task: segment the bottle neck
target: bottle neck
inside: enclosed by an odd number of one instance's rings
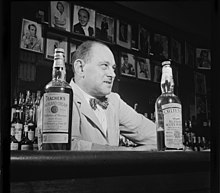
[[[55,80],[66,81],[66,71],[64,61],[63,59],[56,59],[54,60],[53,69],[52,76],[52,80],[57,81]]]
[[[163,94],[170,93],[168,94],[173,94],[174,92],[174,83],[172,74],[172,70],[170,66],[169,65],[165,65],[164,67],[163,65],[162,71],[161,86],[161,90]]]

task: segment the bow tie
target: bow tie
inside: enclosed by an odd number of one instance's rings
[[[108,99],[105,97],[99,99],[95,98],[91,98],[89,101],[90,105],[92,108],[92,109],[96,110],[97,108],[97,103],[99,105],[104,109],[106,109],[109,103],[108,104]]]

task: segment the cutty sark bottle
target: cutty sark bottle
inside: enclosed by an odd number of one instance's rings
[[[179,99],[174,93],[174,84],[172,70],[170,61],[166,61],[162,62],[162,66],[161,89],[162,93],[157,99],[155,105],[155,109],[157,136],[157,145],[158,151],[177,150],[182,150],[183,148],[182,135],[182,108],[181,103]]]
[[[52,81],[48,83],[45,87],[45,92],[43,96],[43,101],[42,132],[43,136],[42,140],[42,150],[70,150],[71,140],[71,130],[72,116],[72,112],[73,92],[71,87],[66,81],[66,72],[64,56],[64,49],[60,48],[55,49],[53,68],[52,73]]]

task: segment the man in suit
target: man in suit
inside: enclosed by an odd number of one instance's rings
[[[116,63],[112,52],[105,44],[94,41],[86,41],[78,47],[73,56],[73,66],[74,77],[70,83],[74,94],[72,128],[72,135],[71,150],[156,150],[156,127],[153,122],[137,112],[123,101],[118,94],[111,91],[115,75]],[[136,147],[127,147],[119,146],[119,137],[120,133],[138,145]],[[93,101],[100,100],[97,102]]]
[[[73,31],[76,33],[82,34],[88,36],[93,36],[94,34],[94,29],[90,26],[88,26],[88,24],[90,17],[89,11],[83,8],[79,9],[78,13],[78,17],[79,23],[75,24],[73,28]]]

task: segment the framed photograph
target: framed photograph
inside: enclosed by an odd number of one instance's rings
[[[146,58],[144,58],[138,57],[136,60],[137,72],[137,76],[139,79],[150,80],[151,80],[151,75],[150,60]]]
[[[22,25],[20,41],[20,48],[27,50],[33,51],[36,52],[43,53],[43,47],[44,43],[43,42],[44,40],[42,36],[42,25],[37,23],[36,22],[25,19],[22,19]]]
[[[150,50],[151,54],[155,57],[153,58],[162,59],[168,59],[169,55],[168,54],[168,38],[167,36],[156,33],[154,33],[151,38],[151,46]]]
[[[139,50],[139,25],[137,24],[132,24],[131,27],[131,48],[135,50]]]
[[[190,43],[186,42],[185,42],[185,64],[189,66],[194,67],[195,63],[195,49]]]
[[[134,55],[133,55],[129,53],[122,52],[120,58],[120,73],[123,75],[134,77],[136,77],[135,61]]]
[[[69,60],[70,62],[68,63],[73,64],[74,60],[73,62],[73,55],[78,47],[82,42],[78,41],[70,41],[70,45],[69,43],[70,49],[69,48],[70,52],[70,55],[69,53],[70,59]]]
[[[161,81],[162,71],[162,67],[160,62],[158,61],[153,61],[151,62],[152,66],[151,64],[153,71],[153,82],[160,83]]]
[[[201,73],[197,72],[195,72],[195,90],[196,94],[206,94],[206,82],[205,75]]]
[[[211,69],[211,56],[210,49],[208,49],[196,48],[196,64],[198,69]]]
[[[177,40],[171,37],[171,59],[175,62],[181,64],[181,56],[182,58],[181,51],[181,43]]]
[[[114,41],[115,35],[114,37],[115,31],[114,24],[114,20],[113,18],[106,15],[101,14],[96,12],[96,25],[95,29],[96,33],[96,38],[100,39],[101,40],[113,43]]]
[[[87,8],[82,6],[76,5],[74,5],[73,16],[72,32],[75,33],[85,36],[89,36],[94,37],[95,35],[95,10]]]
[[[54,52],[56,48],[62,48],[64,49],[64,53],[67,54],[67,40],[53,39],[47,38],[46,41],[46,59],[48,59],[53,60],[54,58]],[[65,56],[65,63],[67,63],[67,58],[68,58],[66,54]]]
[[[198,119],[198,116],[203,116],[203,115],[207,116],[207,105],[206,96],[202,95],[196,95],[195,99],[196,109],[196,115]]]
[[[139,50],[144,54],[149,55],[150,47],[150,32],[144,27],[140,25],[139,26]]]
[[[131,47],[131,25],[126,22],[125,22],[121,20],[117,19],[117,25],[116,42],[117,44],[128,49],[132,48]]]
[[[68,31],[70,32],[70,6],[69,2],[63,1],[50,1],[50,16],[49,20],[50,22],[50,26],[55,28],[58,29]]]

